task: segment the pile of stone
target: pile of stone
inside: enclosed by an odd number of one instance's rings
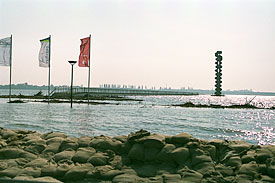
[[[144,129],[126,136],[121,136],[113,137],[103,136],[91,137],[87,136],[78,138],[66,136],[64,133],[54,132],[43,134],[34,131],[20,130],[15,130],[0,128],[0,178],[8,179],[33,180],[41,182],[94,182],[135,183],[158,183],[201,182],[201,183],[212,182],[226,183],[239,182],[243,183],[250,182],[261,182],[274,183],[275,171],[275,146],[270,145],[266,146],[252,145],[242,141],[211,140],[213,141],[201,140],[194,138],[188,134],[184,133],[172,136],[168,136],[157,134],[152,134]]]

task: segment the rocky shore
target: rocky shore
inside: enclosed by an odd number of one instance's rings
[[[167,183],[196,182],[206,183],[210,182],[227,183],[249,183],[264,182],[271,183],[275,183],[275,146],[268,146],[252,145],[242,141],[213,140],[209,141],[194,138],[186,133],[170,136],[155,134],[143,130],[124,136],[111,137],[105,136],[92,137],[88,136],[78,138],[65,136],[66,134],[58,132],[53,132],[42,134],[34,131],[20,130],[15,130],[0,128],[0,179],[10,179],[33,180],[40,182],[93,182],[136,183]]]

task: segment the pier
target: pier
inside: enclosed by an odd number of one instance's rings
[[[104,88],[94,87],[87,89],[89,88],[81,87],[76,87],[72,89],[72,90],[75,96],[84,96],[89,93],[89,95],[95,95],[114,96],[142,96],[171,95],[198,95],[198,93],[188,92],[184,92],[179,90],[173,89],[162,89],[158,90],[154,89],[142,89],[122,88]],[[61,94],[70,93],[70,87],[57,87],[52,91],[52,95],[57,95]]]

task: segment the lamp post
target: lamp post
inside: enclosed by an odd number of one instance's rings
[[[72,65],[71,78],[71,109],[72,107],[72,99],[73,93],[72,95],[73,91],[73,68],[74,64],[78,61],[67,61]]]

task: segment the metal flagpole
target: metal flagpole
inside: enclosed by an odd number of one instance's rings
[[[91,43],[91,33],[89,36],[89,59],[88,63],[89,67],[88,76],[88,106],[89,104],[89,96],[90,82],[90,57]]]
[[[51,35],[49,35],[49,66],[48,81],[48,103],[49,105],[50,97],[50,62],[51,48]]]
[[[11,40],[10,47],[10,79],[9,94],[9,102],[11,102],[11,84],[12,70],[12,34],[11,37],[10,42]]]

